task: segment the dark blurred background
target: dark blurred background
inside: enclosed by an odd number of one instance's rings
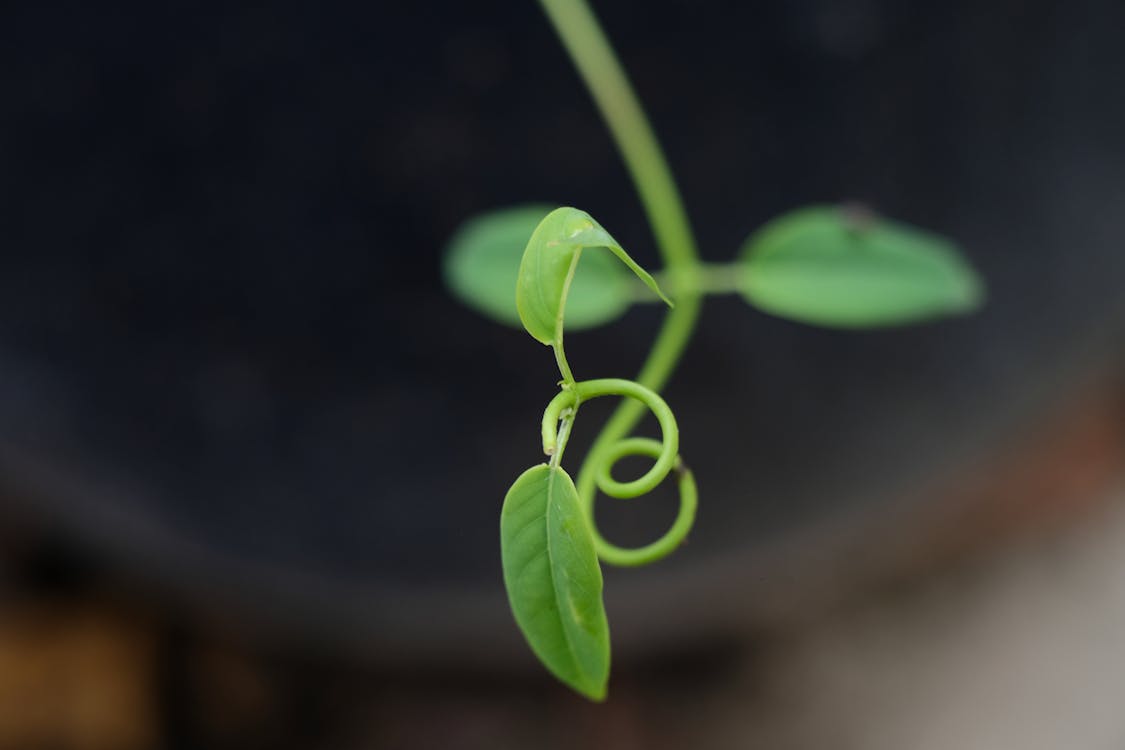
[[[441,286],[441,249],[461,222],[479,212],[530,201],[578,205],[597,217],[645,266],[659,266],[637,199],[597,114],[535,2],[275,6],[238,3],[73,3],[48,1],[0,10],[0,748],[293,747],[748,747],[947,747],[925,729],[957,723],[959,747],[1121,747],[1125,722],[1097,721],[1037,692],[1053,727],[1099,728],[1098,737],[1002,734],[1022,728],[1011,685],[1060,685],[1086,709],[1116,689],[1114,661],[1050,650],[1063,641],[1125,654],[1125,594],[1113,575],[1125,529],[1121,484],[1125,438],[1125,101],[1125,7],[1119,2],[612,2],[597,9],[663,140],[708,261],[728,261],[751,230],[782,211],[813,202],[852,200],[955,238],[988,281],[991,299],[978,316],[911,328],[857,334],[814,329],[760,315],[732,297],[708,301],[698,333],[666,396],[680,417],[683,451],[699,477],[702,510],[688,546],[658,567],[606,573],[616,666],[607,706],[587,706],[540,673],[509,617],[499,573],[497,515],[505,487],[538,457],[537,421],[557,378],[550,354],[524,334],[489,322],[457,304]],[[570,337],[570,359],[581,376],[630,376],[641,364],[662,312],[644,306],[610,327]],[[673,518],[673,497],[600,506],[599,519],[615,541],[645,542]],[[593,436],[594,407],[573,453]],[[961,685],[986,686],[968,703]]]

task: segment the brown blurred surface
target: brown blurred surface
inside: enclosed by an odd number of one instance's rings
[[[63,603],[14,605],[0,610],[0,748],[49,747],[97,750],[126,750],[155,746],[157,717],[154,695],[155,632],[145,621],[95,602],[72,601]]]

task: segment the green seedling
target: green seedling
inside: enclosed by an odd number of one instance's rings
[[[883,219],[856,206],[815,206],[798,209],[773,220],[750,236],[731,264],[702,263],[678,191],[651,128],[609,44],[584,0],[540,0],[597,104],[626,162],[647,214],[665,269],[655,277],[644,270],[596,220],[578,208],[531,205],[498,210],[467,222],[449,244],[445,266],[446,281],[456,296],[488,317],[508,325],[521,325],[534,339],[552,349],[560,373],[559,392],[547,405],[541,423],[542,449],[548,460],[520,474],[503,501],[500,528],[503,576],[512,612],[532,651],[555,677],[592,701],[605,699],[610,669],[610,643],[600,563],[638,567],[664,558],[685,540],[696,517],[697,484],[679,454],[680,435],[675,416],[659,393],[678,363],[695,326],[704,296],[735,293],[762,312],[809,324],[850,329],[897,326],[972,312],[983,302],[983,283],[951,241],[920,229]],[[669,311],[636,381],[613,378],[576,380],[564,351],[564,324],[574,330],[610,323],[638,302],[667,303]],[[681,503],[674,523],[660,539],[639,548],[622,548],[606,540],[596,528],[595,501],[598,491],[614,498],[634,498],[651,492],[674,473]],[[605,395],[624,399],[596,437],[574,480],[562,467],[563,455],[582,404]],[[612,468],[626,456],[652,458],[650,470],[634,481],[614,480]],[[662,439],[629,436],[646,411],[657,418]]]

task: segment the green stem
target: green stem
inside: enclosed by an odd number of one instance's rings
[[[573,384],[575,380],[564,351],[562,339],[560,336],[552,346],[558,368],[564,384]]]
[[[699,264],[698,291],[701,295],[717,295],[738,293],[742,291],[741,276],[744,263],[735,262],[723,264]]]
[[[675,308],[668,313],[637,380],[652,391],[660,391],[666,384],[694,330],[701,304],[698,253],[687,216],[669,168],[652,129],[627,78],[608,41],[585,0],[540,0],[547,14],[596,103],[620,151],[640,197],[669,277],[680,292]],[[592,514],[596,467],[604,462],[598,457],[634,429],[645,410],[641,403],[630,398],[619,406],[595,440],[578,475],[577,489],[588,514]],[[599,543],[600,556],[606,548]]]
[[[694,290],[702,296],[713,296],[742,293],[744,285],[740,277],[744,271],[741,262],[723,263],[714,264],[702,263],[696,265],[697,271],[694,281],[697,285]],[[640,282],[631,282],[630,302],[634,304],[664,304],[661,299],[654,296],[649,288]],[[661,287],[674,297],[692,291],[675,287],[674,282],[669,275],[663,272],[657,272],[652,274]]]
[[[540,0],[546,12],[595,101],[623,157],[643,204],[665,263],[671,268],[690,265],[696,261],[695,245],[687,217],[669,168],[652,129],[628,80],[608,41],[585,0]]]

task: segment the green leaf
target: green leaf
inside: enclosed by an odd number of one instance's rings
[[[634,262],[619,244],[587,212],[563,206],[551,212],[539,223],[527,244],[519,267],[516,300],[519,316],[526,330],[541,343],[552,345],[561,338],[565,309],[567,324],[571,323],[568,299],[576,294],[571,283],[583,248],[608,248],[653,291],[671,306],[651,275]]]
[[[553,208],[548,205],[526,205],[498,210],[473,218],[460,227],[446,248],[443,271],[447,286],[458,299],[494,321],[515,327],[522,326],[514,297],[521,261],[527,242],[540,222]],[[566,325],[575,330],[595,327],[619,318],[631,303],[630,283],[625,271],[610,255],[592,254],[579,268],[572,283],[566,311]]]
[[[983,301],[983,283],[950,240],[907,225],[882,219],[854,207],[817,206],[801,209],[773,220],[749,238],[742,250],[738,287],[748,302],[764,311],[793,320],[830,327],[860,328],[898,325],[975,311]]]
[[[501,547],[504,579],[514,617],[535,654],[558,679],[592,700],[601,701],[605,698],[609,667],[609,643],[608,626],[602,598],[602,576],[589,527],[579,505],[577,493],[571,478],[561,468],[540,464],[524,472],[507,492],[501,515]]]

